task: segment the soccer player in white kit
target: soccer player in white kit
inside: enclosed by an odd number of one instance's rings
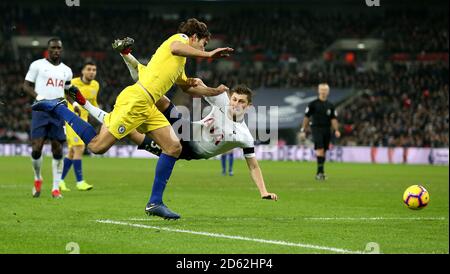
[[[59,188],[63,165],[63,144],[66,139],[64,127],[64,120],[53,114],[41,111],[32,111],[31,135],[32,151],[31,155],[34,174],[34,185],[32,193],[34,197],[39,197],[43,179],[41,174],[42,158],[42,149],[46,140],[50,139],[53,157],[52,166],[53,176],[52,197],[57,198],[62,198]],[[65,97],[65,89],[69,89],[73,74],[71,69],[61,61],[61,56],[63,48],[60,38],[53,38],[48,41],[48,57],[37,60],[32,62],[26,75],[23,88],[27,93],[35,99],[56,99]]]

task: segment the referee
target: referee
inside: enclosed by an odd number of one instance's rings
[[[305,117],[300,132],[300,140],[306,140],[306,135],[305,130],[309,124],[311,127],[317,161],[317,169],[316,180],[325,180],[326,178],[324,171],[324,168],[326,152],[329,148],[332,131],[331,133],[331,128],[332,128],[336,137],[339,138],[341,134],[338,129],[337,113],[333,104],[327,100],[330,88],[325,82],[318,85],[318,99],[311,101],[305,111]]]

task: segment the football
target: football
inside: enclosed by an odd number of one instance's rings
[[[418,210],[416,209],[421,209],[427,206],[429,202],[430,198],[430,196],[427,190],[421,185],[412,185],[406,189],[403,195],[403,200],[406,206],[411,209]]]

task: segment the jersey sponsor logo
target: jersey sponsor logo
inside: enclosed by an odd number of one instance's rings
[[[328,108],[326,113],[328,117],[329,116],[331,115],[331,110],[329,109]]]
[[[64,86],[64,81],[56,78],[53,80],[52,78],[48,78],[46,85],[46,86],[59,87],[63,88]]]
[[[121,125],[118,127],[118,130],[119,134],[123,134],[124,133],[126,129],[125,126]]]

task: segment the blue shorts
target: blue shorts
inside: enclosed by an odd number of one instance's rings
[[[60,118],[55,114],[42,111],[32,111],[31,132],[31,139],[36,139],[41,138],[60,141],[60,142],[64,142],[66,139],[65,129],[64,128],[65,124],[64,120]]]

